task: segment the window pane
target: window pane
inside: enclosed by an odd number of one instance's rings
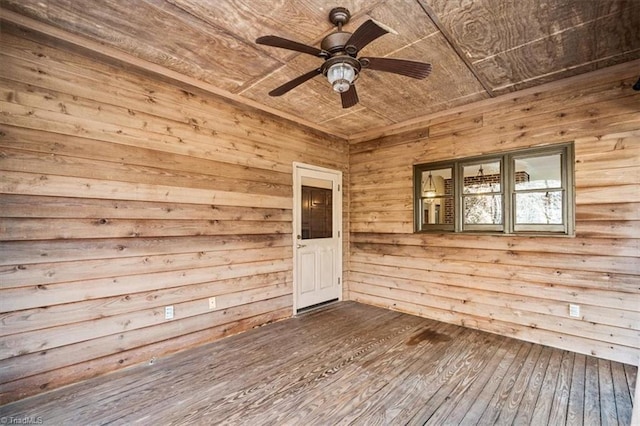
[[[332,197],[332,190],[302,185],[302,239],[331,238],[333,234],[333,227],[332,218],[333,214]]]
[[[423,171],[421,175],[422,217],[422,224],[454,224],[454,208],[453,193],[452,168],[443,168]]]
[[[544,189],[551,188],[561,188],[561,154],[557,154],[535,157],[519,158],[515,159],[515,176],[516,190]]]
[[[470,196],[465,196],[463,201],[464,215],[464,224],[468,225],[477,224],[502,224],[502,202],[500,195],[474,195]]]
[[[438,197],[434,198],[423,198],[423,215],[422,224],[454,224],[453,203],[453,197]]]
[[[463,165],[463,172],[464,179],[463,188],[463,193],[467,194],[490,193],[501,192],[501,178],[500,161],[494,161],[478,165]]]
[[[562,203],[562,191],[549,191],[544,192],[520,193],[516,194],[516,224],[563,224]]]
[[[452,168],[447,168],[445,169],[440,169],[423,171],[421,177],[422,197],[432,198],[444,195],[452,195]]]

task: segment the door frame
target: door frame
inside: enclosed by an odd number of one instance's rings
[[[298,272],[297,235],[301,228],[302,180],[305,171],[310,171],[321,172],[333,175],[336,179],[338,183],[338,188],[333,188],[333,216],[334,230],[337,230],[338,245],[337,250],[337,256],[335,260],[335,265],[339,281],[339,288],[338,301],[343,300],[343,217],[342,212],[343,210],[342,171],[327,168],[299,162],[293,162],[293,212],[292,216],[293,222],[292,234],[293,272],[293,316],[297,315],[298,305]]]

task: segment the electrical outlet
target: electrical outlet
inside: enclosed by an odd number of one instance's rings
[[[578,305],[573,304],[569,304],[569,316],[572,317],[576,318],[580,318],[580,306]]]
[[[209,310],[216,309],[216,297],[210,297],[208,300],[209,304]]]
[[[165,319],[173,319],[174,317],[174,306],[165,306]]]

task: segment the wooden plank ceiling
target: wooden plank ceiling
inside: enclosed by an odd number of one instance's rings
[[[121,51],[200,81],[242,100],[260,104],[335,135],[356,137],[370,131],[487,98],[640,58],[640,0],[520,0],[341,0],[335,4],[320,0],[108,0],[90,3],[65,0],[0,0],[5,13],[16,13],[32,20]],[[254,43],[258,36],[272,34],[315,46],[334,29],[328,18],[328,11],[335,6],[348,7],[353,17],[344,29],[352,32],[370,17],[398,32],[382,36],[363,49],[362,55],[410,59],[433,63],[433,74],[425,80],[416,80],[388,73],[364,70],[357,83],[361,103],[349,109],[342,109],[339,97],[322,77],[315,78],[280,97],[270,97],[267,92],[287,81],[320,65],[320,58]]]

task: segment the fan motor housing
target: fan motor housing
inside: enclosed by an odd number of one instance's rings
[[[352,35],[353,34],[349,32],[339,31],[328,35],[322,40],[321,45],[321,49],[326,51],[332,54],[345,51],[345,45]]]

